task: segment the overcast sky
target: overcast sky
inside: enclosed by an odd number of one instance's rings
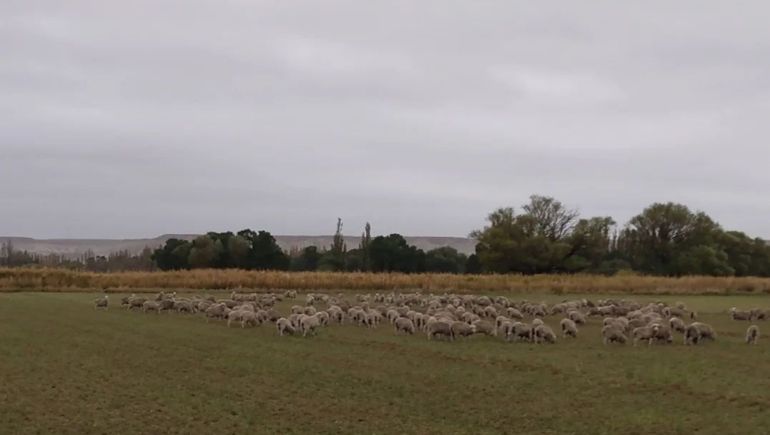
[[[706,212],[726,227],[770,238],[770,7],[767,2],[659,2],[369,1],[137,0],[125,1],[3,0],[0,4],[0,234],[39,237],[150,237],[162,234],[264,228],[276,234],[329,234],[342,216],[347,234],[357,234],[368,219],[375,233],[398,232],[409,235],[462,236],[484,225],[485,216],[497,206],[520,206],[533,192],[553,196],[587,216],[611,215],[621,224],[654,201],[676,201]]]

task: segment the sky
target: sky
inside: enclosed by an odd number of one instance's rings
[[[44,238],[127,238],[252,228],[279,234],[330,234],[341,216],[346,234],[358,234],[368,220],[376,234],[463,236],[485,224],[486,214],[503,205],[519,209],[531,194],[551,195],[586,216],[611,216],[621,225],[653,202],[676,201],[707,213],[727,228],[770,239],[770,6],[767,2],[667,1],[300,1],[146,0],[119,1],[3,0],[0,4],[0,234]]]

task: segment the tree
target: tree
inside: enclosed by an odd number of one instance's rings
[[[535,235],[545,237],[551,241],[557,241],[561,240],[569,235],[571,231],[576,219],[579,215],[577,211],[568,209],[560,202],[551,197],[536,195],[530,196],[530,202],[522,207],[525,213],[533,218]]]
[[[203,268],[216,267],[220,256],[225,251],[220,240],[216,240],[208,235],[198,236],[193,242],[188,261],[191,268]]]
[[[155,250],[152,254],[152,260],[160,270],[169,270],[188,269],[189,265],[188,261],[191,245],[189,241],[172,238],[167,240],[163,246]]]
[[[467,257],[463,254],[460,253],[454,248],[447,246],[427,251],[425,254],[425,272],[451,273],[464,273]]]
[[[359,245],[359,250],[361,253],[360,269],[366,271],[371,270],[371,265],[369,249],[371,242],[371,226],[369,222],[367,222],[361,237],[361,241]]]
[[[321,261],[320,268],[321,270],[332,271],[340,271],[345,269],[345,254],[347,249],[342,232],[342,226],[343,226],[341,218],[338,218],[336,230],[333,238],[333,242],[329,250],[325,252]]]
[[[315,246],[308,246],[303,249],[298,256],[292,259],[292,265],[291,269],[297,271],[313,271],[318,269],[319,263],[322,256],[317,247]]]
[[[409,245],[403,237],[399,234],[391,234],[387,237],[379,236],[374,238],[371,243],[370,247],[370,251],[372,271],[379,272],[396,272],[411,273],[424,271],[425,267],[425,253],[413,246]]]
[[[721,232],[719,226],[704,213],[692,213],[685,205],[670,203],[656,203],[644,209],[642,213],[632,218],[621,233],[618,244],[635,270],[653,274],[670,275],[678,275],[694,273],[703,273],[702,267],[709,264],[716,268],[712,271],[721,275],[724,271],[719,261],[711,261],[722,257],[717,241]],[[711,248],[715,257],[706,261],[712,251],[701,247]],[[686,259],[687,256],[693,256],[698,258]]]

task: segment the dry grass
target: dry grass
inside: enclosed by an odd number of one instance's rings
[[[654,277],[629,274],[610,277],[591,275],[503,275],[395,274],[257,271],[204,269],[188,271],[98,273],[56,269],[0,269],[0,291],[69,291],[102,290],[111,292],[128,291],[137,292],[161,289],[247,289],[256,291],[274,289],[354,291],[415,290],[428,292],[489,293],[524,293],[653,294],[747,294],[770,293],[770,278],[722,278],[698,276],[678,278]]]

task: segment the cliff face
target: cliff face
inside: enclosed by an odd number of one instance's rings
[[[170,238],[175,238],[191,240],[198,236],[191,234],[167,234],[156,238],[138,239],[38,239],[18,237],[8,237],[0,236],[0,242],[4,243],[10,241],[16,250],[25,250],[33,253],[46,254],[56,253],[68,257],[77,258],[90,251],[97,255],[106,255],[112,252],[127,250],[132,253],[137,253],[146,247],[155,248],[162,245]],[[445,246],[450,246],[462,253],[469,254],[474,252],[475,240],[469,238],[453,237],[436,237],[404,236],[408,243],[426,251],[432,249]],[[288,251],[293,248],[300,249],[309,246],[327,247],[331,245],[333,236],[289,236],[279,235],[274,237],[281,248]],[[349,249],[357,248],[360,241],[359,237],[348,237],[344,238]]]

